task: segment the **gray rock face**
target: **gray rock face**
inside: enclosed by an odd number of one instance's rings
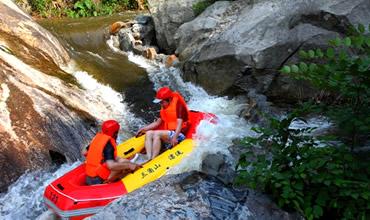
[[[172,54],[175,50],[176,46],[173,38],[179,26],[186,22],[191,21],[195,16],[192,7],[193,4],[202,1],[200,0],[170,0],[172,1],[164,0],[148,0],[149,6],[150,11],[154,21],[155,26],[156,36],[157,42],[160,48],[168,54]]]
[[[25,51],[16,55],[20,57],[26,62],[30,62],[34,65],[39,65],[40,69],[44,69],[42,64],[45,62],[49,63],[53,63],[57,66],[62,65],[66,65],[70,58],[68,54],[55,37],[35,22],[33,22],[31,18],[22,11],[10,0],[5,0],[0,2],[0,13],[1,33],[0,40],[7,43],[9,47],[18,48],[19,51]],[[34,50],[33,48],[38,48],[38,50]]]
[[[128,52],[129,51],[133,51],[135,54],[142,55],[146,52],[147,49],[155,46],[151,45],[155,42],[155,37],[154,26],[152,18],[148,16],[141,15],[136,17],[134,21],[126,23],[124,28],[120,29],[117,36],[113,35],[113,39],[117,39],[119,43],[119,48],[124,51]]]
[[[135,40],[131,33],[132,32],[128,29],[121,29],[119,33],[120,44],[119,45],[120,49],[124,51],[132,51],[134,44]]]
[[[231,184],[233,181],[236,175],[235,169],[235,164],[228,164],[226,161],[226,156],[221,154],[208,154],[204,159],[201,166],[201,170],[202,172],[215,177],[221,181],[225,184]]]
[[[98,128],[97,121],[102,112],[96,114],[89,110],[105,104],[91,104],[95,101],[86,91],[67,81],[71,75],[61,70],[61,66],[66,65],[70,57],[54,36],[36,23],[10,0],[3,0],[0,4],[0,144],[0,163],[2,168],[0,172],[0,192],[6,191],[7,186],[27,170],[32,170],[49,167],[57,160],[75,161],[80,158],[80,148],[88,143]],[[102,111],[112,112],[112,108],[108,108]]]
[[[123,197],[110,205],[97,214],[90,219],[192,219],[294,219],[299,219],[299,218],[281,210],[265,196],[248,189],[240,190],[229,188],[214,178],[197,172],[176,175],[172,175],[166,176],[142,188]]]
[[[297,52],[302,49],[325,47],[326,41],[338,35],[343,35],[347,29],[349,25],[360,23],[367,25],[370,23],[370,0],[356,0],[352,1],[338,0],[329,1],[323,0],[299,0],[295,1],[285,0],[257,1],[252,4],[248,1],[239,0],[231,2],[217,2],[208,8],[199,16],[193,20],[182,25],[178,29],[175,36],[175,40],[180,60],[184,62],[183,69],[185,78],[202,85],[205,89],[214,94],[230,94],[241,93],[246,94],[252,89],[269,97],[278,100],[282,98],[292,102],[314,96],[315,91],[302,82],[297,82],[280,75],[277,70],[286,63],[297,60]]]

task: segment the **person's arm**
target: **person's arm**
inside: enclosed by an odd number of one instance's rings
[[[159,126],[161,125],[162,121],[161,117],[160,119],[159,117],[157,120],[146,126],[138,130],[140,131],[137,132],[137,136],[138,135],[142,133],[145,133],[146,131],[155,129]]]
[[[171,140],[171,145],[173,146],[177,145],[178,142],[177,139],[181,131],[182,127],[183,120],[182,118],[178,118],[177,121],[177,125],[174,136],[173,137]]]
[[[118,162],[114,160],[108,160],[107,159],[106,164],[109,170],[118,171],[123,170],[127,170],[134,171],[140,168],[141,166],[139,165],[128,161],[124,162]]]

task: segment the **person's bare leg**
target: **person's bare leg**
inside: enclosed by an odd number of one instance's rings
[[[148,160],[149,159],[151,158],[153,146],[153,141],[154,131],[148,131],[146,132],[145,141],[145,147]]]
[[[117,180],[121,179],[130,172],[129,169],[124,169],[126,170],[121,170],[111,171],[110,176],[108,178],[108,182],[113,182]],[[131,162],[127,159],[118,157],[116,159],[117,162],[122,163],[129,163]]]
[[[168,135],[168,131],[166,130],[155,131],[153,138],[153,148],[152,155],[151,159],[155,158],[159,153],[161,148],[161,140],[167,140],[169,139]]]

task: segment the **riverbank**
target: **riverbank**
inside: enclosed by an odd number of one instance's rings
[[[15,3],[27,13],[31,15],[35,20],[46,18],[59,18],[68,17],[72,18],[89,17],[93,17],[105,15],[110,15],[121,12],[126,11],[143,11],[148,9],[146,0],[132,0],[122,1],[112,0],[108,1],[100,0],[16,0]]]

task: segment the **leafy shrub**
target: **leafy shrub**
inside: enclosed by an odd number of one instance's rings
[[[295,110],[283,119],[270,118],[270,125],[266,128],[253,128],[259,136],[247,138],[243,141],[247,148],[240,158],[238,166],[239,175],[236,182],[253,188],[257,188],[271,194],[278,205],[289,210],[296,210],[309,219],[370,219],[370,163],[368,159],[369,153],[361,155],[355,152],[356,147],[365,146],[370,134],[370,40],[370,36],[366,33],[364,25],[360,25],[356,28],[352,28],[352,34],[342,39],[337,38],[329,42],[331,46],[325,51],[319,50],[300,51],[301,57],[306,61],[283,67],[281,71],[291,75],[297,79],[307,80],[317,87],[331,92],[336,98],[334,102],[325,101],[321,103],[307,103]],[[313,112],[318,113],[328,117],[336,127],[338,132],[333,135],[314,138],[310,134],[313,128],[292,129],[291,125],[293,121],[298,120],[304,121],[302,117]]]
[[[192,5],[193,13],[194,11],[195,16],[198,16],[200,14],[207,8],[217,1],[221,1],[219,0],[205,0],[198,2]],[[232,0],[227,0],[230,1],[234,1]]]
[[[300,51],[300,55],[303,59],[308,61],[312,60],[312,62],[302,62],[281,68],[283,73],[287,73],[298,79],[302,79],[308,81],[319,88],[328,90],[337,95],[339,102],[331,105],[325,104],[321,106],[321,110],[331,119],[335,122],[346,142],[350,145],[352,149],[362,144],[369,137],[370,131],[370,68],[370,36],[365,34],[365,26],[359,25],[357,29],[351,28],[352,35],[348,36],[343,39],[337,38],[330,41],[330,46],[326,51],[318,50]],[[327,62],[320,64],[317,63],[323,60]]]
[[[194,4],[192,5],[194,6],[192,6],[194,14],[197,16],[203,12],[206,8],[213,4],[216,0],[206,0],[198,2]]]
[[[250,137],[243,139],[247,149],[241,156],[238,167],[239,175],[236,180],[236,184],[242,184],[270,193],[279,206],[290,210],[295,209],[308,219],[321,218],[337,219],[341,218],[350,219],[366,219],[366,214],[369,215],[370,185],[369,163],[349,152],[345,146],[336,146],[328,145],[319,147],[318,142],[309,135],[312,128],[291,129],[290,126],[293,121],[300,120],[303,112],[295,111],[282,120],[270,118],[270,128],[253,128],[260,136],[254,138]],[[256,147],[261,149],[256,153]]]
[[[28,0],[30,4],[32,10],[34,14],[37,14],[43,17],[59,16],[66,16],[74,18],[104,15],[109,15],[122,10],[129,10],[138,9],[138,4],[136,0],[102,0],[100,4],[96,4],[91,0],[78,0],[63,2],[61,6],[57,4],[54,4],[52,0]],[[144,5],[147,6],[147,1],[144,1]]]
[[[124,6],[127,9],[136,9],[138,8],[138,4],[137,1],[133,0],[117,0],[117,2],[116,0],[117,4]]]
[[[79,0],[74,4],[73,8],[73,12],[75,13],[71,13],[72,17],[84,17],[93,16],[97,16],[98,14],[96,10],[97,8],[93,1],[91,0]]]
[[[40,12],[39,13],[40,15],[44,17],[49,17],[51,14],[52,5],[52,1],[50,0],[29,0],[29,3],[31,7],[32,11]]]

